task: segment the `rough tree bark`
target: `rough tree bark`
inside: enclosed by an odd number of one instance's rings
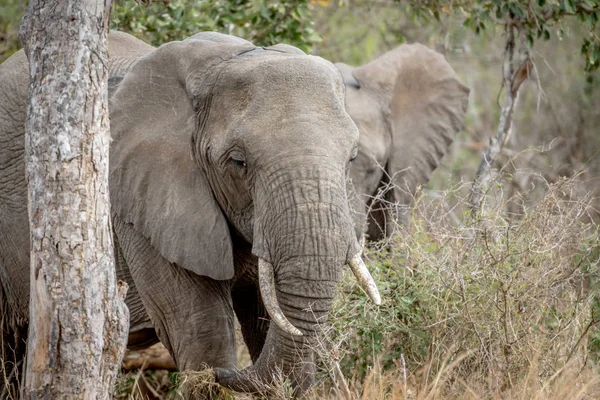
[[[107,104],[107,41],[109,1],[99,0],[30,0],[19,34],[29,60],[31,84],[29,90],[25,144],[26,170],[28,186],[31,239],[31,293],[28,347],[23,398],[71,399],[112,398],[112,388],[126,345],[128,325],[128,312],[123,300],[127,286],[116,282],[110,221],[108,178],[109,124]]]
[[[507,36],[504,55],[503,74],[504,103],[501,111],[498,129],[496,135],[490,139],[489,147],[485,152],[476,172],[474,180],[469,197],[469,204],[471,215],[474,219],[479,214],[484,197],[487,192],[492,176],[491,169],[494,161],[508,140],[513,125],[513,111],[516,105],[521,84],[529,77],[533,70],[533,63],[524,43],[520,46],[520,55],[517,66],[514,59],[515,47],[515,31],[519,30],[510,20],[505,28]]]

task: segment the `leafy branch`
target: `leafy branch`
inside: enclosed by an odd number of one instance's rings
[[[547,40],[551,38],[553,29],[556,28],[556,33],[559,37],[565,34],[561,24],[568,18],[577,18],[586,27],[587,35],[581,46],[581,51],[586,61],[585,72],[592,72],[600,66],[600,28],[598,21],[600,14],[600,0],[480,0],[422,0],[404,1],[396,0],[405,11],[417,18],[427,21],[433,19],[440,21],[443,15],[454,15],[463,19],[463,25],[471,29],[478,34],[490,26],[502,26],[511,25],[518,28],[520,33],[526,37],[529,46],[533,47],[535,41],[539,39]]]
[[[180,40],[200,31],[216,31],[242,37],[258,45],[267,46],[282,42],[296,46],[310,53],[313,44],[321,40],[315,31],[312,16],[312,6],[308,0],[287,0],[283,1],[263,0],[199,0],[192,4],[183,0],[171,0],[163,4],[159,2],[148,5],[149,9],[127,2],[114,6],[111,27],[133,33],[156,45],[172,40]]]

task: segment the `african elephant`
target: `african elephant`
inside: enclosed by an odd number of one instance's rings
[[[126,301],[130,311],[129,348],[148,346],[159,339],[170,352],[180,370],[201,368],[205,364],[214,367],[217,382],[239,391],[256,391],[281,371],[301,393],[313,380],[312,345],[320,322],[327,318],[343,266],[348,264],[367,293],[377,303],[381,302],[375,285],[360,258],[345,187],[350,163],[356,156],[359,132],[344,108],[344,84],[333,64],[284,44],[262,49],[244,40],[214,33],[199,34],[180,42],[167,43],[155,49],[124,33],[109,34],[111,147],[109,183],[117,275],[131,286]],[[8,89],[0,95],[0,253],[0,310],[9,316],[2,327],[4,343],[21,341],[26,332],[28,310],[29,250],[26,183],[24,173],[23,142],[28,74],[24,54],[19,52],[0,66],[0,87]],[[234,312],[238,318],[254,365],[242,371],[235,369]]]
[[[346,88],[346,109],[358,127],[360,134],[358,155],[350,170],[353,185],[357,195],[353,200],[356,232],[359,237],[366,233],[370,240],[379,240],[392,233],[395,220],[405,226],[408,222],[407,208],[411,203],[418,186],[426,183],[447,152],[456,134],[462,127],[467,106],[469,91],[442,55],[420,44],[400,45],[367,64],[354,68],[342,63],[335,64],[342,74]],[[404,207],[398,210],[394,205]]]

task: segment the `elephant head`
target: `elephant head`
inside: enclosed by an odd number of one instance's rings
[[[349,264],[366,292],[378,303],[380,295],[360,258],[347,198],[346,183],[349,166],[357,151],[359,132],[344,108],[344,84],[334,66],[319,57],[308,56],[289,46],[259,48],[243,40],[212,34],[195,36],[184,41],[165,44],[141,59],[124,75],[111,96],[111,131],[114,141],[111,148],[110,188],[113,214],[143,235],[166,260],[190,272],[219,282],[231,280],[235,275],[231,231],[249,243],[258,262],[258,277],[264,305],[272,319],[263,349],[254,365],[245,370],[216,369],[216,378],[223,385],[237,390],[254,391],[278,370],[291,377],[297,386],[306,386],[314,373],[308,365],[312,356],[311,346],[317,323],[327,317],[343,265]]]
[[[336,64],[342,75],[346,86],[346,102],[348,112],[358,127],[360,136],[357,160],[353,163],[350,172],[356,196],[353,202],[357,235],[361,236],[367,232],[370,240],[378,240],[392,233],[394,220],[406,225],[408,221],[407,211],[396,208],[410,205],[418,186],[426,183],[447,152],[456,134],[462,127],[468,101],[469,89],[463,85],[454,71],[442,55],[420,44],[399,46],[367,64],[356,68],[343,64]]]

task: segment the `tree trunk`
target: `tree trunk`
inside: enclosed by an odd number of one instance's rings
[[[469,196],[469,206],[472,218],[475,219],[479,214],[492,177],[491,169],[494,161],[509,138],[513,122],[513,111],[518,99],[520,85],[531,75],[533,68],[533,64],[525,45],[521,45],[519,65],[515,68],[514,52],[515,48],[515,32],[516,28],[510,20],[506,28],[507,35],[504,55],[503,74],[504,103],[501,111],[498,129],[496,135],[490,139],[489,147],[484,154],[476,172],[474,181]]]
[[[28,347],[23,397],[55,399],[112,398],[112,389],[126,345],[128,326],[128,312],[123,300],[127,286],[116,281],[110,221],[108,182],[109,125],[107,102],[107,47],[108,5],[102,0],[30,0],[19,34],[29,60],[31,82],[29,92],[25,141],[26,172],[28,187],[31,240],[31,292]]]

